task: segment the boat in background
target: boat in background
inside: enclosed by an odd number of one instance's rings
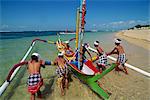
[[[92,30],[90,31],[92,32],[98,32],[98,30],[94,29]]]
[[[74,32],[59,32],[59,34],[62,34],[60,35],[65,34],[77,34]]]
[[[68,30],[67,28],[65,32],[59,32],[59,34],[76,34],[76,32],[72,31],[68,31]]]

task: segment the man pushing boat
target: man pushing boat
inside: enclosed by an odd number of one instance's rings
[[[125,53],[123,47],[119,44],[121,44],[121,40],[119,39],[115,39],[115,45],[116,45],[113,50],[109,53],[106,55],[117,54],[118,56],[116,63],[117,65],[115,69],[116,71],[120,71],[121,69],[120,70],[119,65],[122,65],[124,70],[127,75],[128,73],[126,66],[124,65],[126,61],[126,58]]]
[[[106,54],[100,46],[99,43],[99,41],[95,41],[94,44],[95,49],[96,47],[98,58],[97,56],[97,60],[100,60],[96,63],[100,72],[100,73],[104,70],[106,69],[107,61],[107,55]]]
[[[65,58],[64,59],[64,54],[62,53],[58,53],[58,56],[53,63],[55,63],[53,64],[58,66],[56,70],[56,72],[58,75],[58,77],[57,82],[59,87],[60,87],[62,97],[64,94],[65,96],[64,88],[66,87],[68,90],[68,69]]]
[[[80,70],[82,70],[83,65],[86,58],[85,53],[87,52],[90,57],[90,58],[92,62],[92,56],[89,51],[88,49],[87,49],[89,44],[85,43],[83,44],[82,45],[80,49],[80,59],[81,65]]]
[[[31,100],[35,100],[35,95],[37,92],[37,96],[40,98],[42,98],[41,92],[40,89],[43,84],[43,80],[40,72],[41,68],[41,67],[45,68],[45,65],[51,65],[51,62],[49,61],[44,61],[39,59],[40,55],[37,53],[33,53],[31,56],[31,60],[23,62],[20,63],[15,65],[11,70],[7,78],[7,81],[9,81],[13,72],[14,72],[16,68],[22,65],[26,64],[27,66],[27,68],[29,73],[28,82],[27,80],[28,88],[28,92],[32,93],[31,94]]]
[[[31,59],[32,60],[28,61],[28,67],[27,68],[29,73],[28,82],[28,90],[31,94],[31,100],[34,100],[35,96],[35,93],[37,93],[38,97],[42,98],[41,97],[41,93],[40,88],[43,84],[43,80],[41,74],[40,75],[40,70],[41,66],[44,67],[43,64],[44,66],[44,61],[43,60],[39,60],[39,54],[37,53],[33,53],[31,57]]]

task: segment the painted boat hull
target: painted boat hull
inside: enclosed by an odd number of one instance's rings
[[[100,96],[104,99],[106,100],[110,98],[109,97],[110,95],[104,90],[102,90],[104,89],[100,87],[97,82],[99,78],[100,79],[101,78],[108,73],[113,70],[116,66],[116,64],[112,64],[110,68],[107,69],[100,74],[94,75],[87,75],[82,72],[79,70],[77,68],[74,64],[69,64],[69,67],[70,69],[76,77],[84,83],[88,85],[88,88],[89,86],[91,90]]]

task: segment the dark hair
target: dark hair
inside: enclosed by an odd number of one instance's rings
[[[84,46],[89,45],[86,43],[84,43]]]
[[[98,40],[95,42],[100,43]]]
[[[33,56],[32,54],[31,59],[36,61],[37,63],[38,61],[38,57],[34,55]]]
[[[67,44],[67,48],[71,47],[69,46],[71,45]]]
[[[121,44],[119,43],[115,43],[116,46],[117,44],[117,46]]]
[[[99,46],[94,44],[95,47],[97,47]]]
[[[121,41],[121,39],[116,39],[119,41]]]
[[[64,56],[57,56],[60,58],[64,58]]]

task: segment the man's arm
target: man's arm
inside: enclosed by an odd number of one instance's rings
[[[55,65],[56,65],[58,61],[57,62],[57,58],[56,58],[53,63]]]
[[[87,49],[87,52],[89,55],[92,61],[92,57],[89,51]]]
[[[51,65],[53,63],[50,61],[45,61],[41,60],[40,63],[41,63],[41,67],[45,68],[45,65]]]
[[[117,48],[115,47],[111,52],[107,53],[107,55],[116,54],[117,54],[117,50],[116,52]]]

